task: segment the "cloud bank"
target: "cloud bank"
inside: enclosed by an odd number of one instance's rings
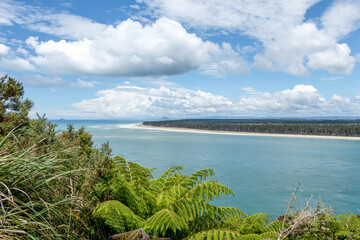
[[[324,69],[333,74],[350,74],[355,64],[355,58],[350,55],[351,51],[348,45],[339,41],[353,31],[357,30],[360,26],[360,2],[355,0],[335,1],[320,19],[320,26],[310,20],[305,21],[305,13],[321,0],[307,0],[289,1],[283,0],[273,1],[251,0],[230,0],[221,2],[214,0],[200,0],[196,1],[186,0],[171,1],[161,0],[137,0],[138,3],[146,4],[149,9],[147,13],[155,17],[165,16],[183,23],[192,28],[226,30],[241,35],[246,35],[261,42],[265,50],[254,57],[254,66],[267,71],[283,71],[295,75],[306,75],[310,69]]]
[[[0,68],[12,70],[41,72],[47,74],[61,74],[112,77],[153,77],[177,75],[186,73],[200,68],[204,73],[220,76],[230,74],[248,73],[250,70],[245,60],[227,43],[219,44],[208,41],[204,41],[194,33],[190,33],[178,22],[164,17],[160,18],[151,24],[143,25],[139,22],[129,19],[114,25],[109,25],[98,23],[90,19],[66,13],[51,13],[39,8],[32,8],[26,5],[20,6],[9,0],[1,4],[4,10],[14,14],[3,16],[4,19],[0,21],[0,25],[13,25],[18,24],[30,30],[56,36],[42,42],[36,35],[28,38],[21,49],[27,56],[22,56],[15,51],[10,52],[10,47],[3,44],[0,45]],[[28,19],[20,14],[29,14]]]
[[[325,116],[333,115],[352,116],[360,113],[360,95],[352,99],[345,98],[335,95],[328,99],[323,98],[317,89],[310,85],[297,85],[293,88],[272,93],[264,92],[259,92],[252,88],[244,88],[243,91],[254,93],[249,97],[244,97],[237,101],[218,95],[198,90],[197,91],[188,89],[171,87],[149,88],[134,86],[120,86],[116,88],[107,90],[99,91],[96,98],[75,103],[73,106],[79,110],[82,116],[104,118],[108,117],[115,118],[137,117],[141,118],[148,117],[161,117],[165,116],[174,118],[181,117],[231,116],[238,117],[250,116],[261,117],[298,116]]]
[[[98,83],[94,81],[86,81],[82,80],[79,78],[76,79],[76,82],[73,82],[67,81],[60,77],[51,77],[40,75],[41,74],[31,75],[28,74],[20,78],[20,81],[28,86],[37,87],[51,87],[58,86],[76,88],[92,88]]]
[[[87,18],[62,12],[58,13],[10,0],[5,0],[0,3],[0,25],[6,26],[19,25],[31,31],[49,34],[50,40],[41,41],[35,34],[27,39],[22,53],[27,52],[26,57],[7,45],[0,43],[0,68],[12,70],[40,72],[46,74],[61,74],[112,77],[153,77],[177,75],[197,70],[205,74],[220,76],[231,74],[247,74],[251,72],[251,66],[267,71],[281,71],[294,75],[307,75],[310,69],[317,70],[326,70],[332,74],[348,74],[352,72],[356,62],[348,45],[342,41],[346,36],[360,27],[360,2],[355,0],[336,1],[316,20],[305,20],[306,12],[321,0],[275,1],[249,0],[230,0],[221,2],[213,0],[200,0],[196,1],[186,0],[171,1],[161,0],[136,0],[142,6],[146,6],[144,11],[137,12],[152,16],[157,20],[149,24],[142,24],[138,21],[129,19],[114,25],[101,24]],[[246,59],[249,55],[232,47],[229,43],[217,43],[204,40],[197,35],[189,32],[186,28],[195,29],[195,31],[210,30],[220,33],[229,32],[236,35],[253,39],[261,43],[261,48],[257,47],[251,64]],[[143,16],[134,16],[135,20]]]

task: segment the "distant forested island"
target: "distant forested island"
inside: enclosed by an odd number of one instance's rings
[[[216,131],[246,132],[255,133],[284,134],[314,135],[333,136],[345,136],[360,137],[360,119],[350,120],[325,120],[281,119],[188,119],[186,120],[177,120],[155,121],[147,121],[143,122],[143,125],[150,126],[179,128],[196,129]]]

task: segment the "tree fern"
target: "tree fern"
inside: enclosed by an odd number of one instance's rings
[[[133,217],[135,213],[142,216],[146,219],[143,223],[136,226],[137,228],[142,227],[149,233],[153,235],[171,237],[175,239],[190,233],[192,234],[206,229],[226,227],[229,226],[225,220],[233,216],[242,217],[247,217],[247,215],[235,208],[212,206],[209,201],[216,198],[228,195],[233,193],[231,189],[213,180],[202,182],[214,174],[213,170],[209,169],[200,170],[189,176],[181,174],[182,167],[172,167],[165,172],[162,176],[157,179],[153,179],[145,172],[140,168],[122,158],[116,158],[117,164],[119,170],[110,183],[113,192],[119,194],[114,194],[118,199],[122,199],[122,204],[127,206],[127,208],[117,213],[124,221],[128,222],[132,219],[124,219],[127,215]],[[108,217],[107,224],[113,228],[116,227],[111,220],[115,219],[107,212],[101,216]],[[230,236],[230,230],[218,234],[226,234],[223,236]],[[140,208],[148,210],[139,212]],[[125,214],[131,210],[131,214]],[[99,212],[98,207],[95,213]],[[136,177],[140,175],[143,177]]]
[[[148,184],[148,180],[152,178],[151,169],[147,169],[135,163],[126,161],[124,158],[117,156],[115,157],[114,158],[114,162],[118,165],[118,169],[128,182],[135,182],[143,184]]]
[[[198,182],[206,180],[206,179],[215,175],[214,170],[209,168],[205,168],[207,169],[202,169],[190,175],[190,178],[196,182]]]
[[[175,185],[167,190],[167,191],[162,192],[157,196],[156,201],[157,205],[160,207],[166,207],[177,201],[182,198],[188,191],[185,187],[177,185]]]
[[[145,230],[150,232],[154,235],[161,236],[165,236],[168,231],[169,231],[175,234],[180,231],[187,230],[188,230],[188,226],[184,218],[183,218],[176,213],[172,211],[167,209],[163,209],[155,214],[153,216],[146,220],[144,227]]]
[[[278,234],[279,236],[278,232],[274,231],[268,231],[270,232],[266,232],[259,235],[260,236],[262,240],[265,239],[274,239],[274,240],[278,239]]]
[[[247,235],[242,235],[237,239],[242,240],[263,240],[263,239],[260,235],[256,234],[245,234]]]
[[[213,212],[219,216],[221,216],[225,218],[228,218],[236,216],[242,218],[244,218],[248,216],[248,215],[241,211],[240,209],[232,207],[218,207],[212,206],[212,208]]]
[[[241,218],[234,218],[233,222],[231,224],[232,226],[237,228],[238,231],[242,234],[260,234],[265,232],[272,231],[271,229],[268,229],[268,222],[269,214],[258,213],[253,215]]]
[[[152,180],[151,183],[150,190],[156,194],[158,194],[168,188],[169,184],[169,179],[177,173],[181,174],[181,170],[184,169],[180,166],[174,166],[172,167],[166,171],[157,179]]]
[[[248,217],[248,218],[252,223],[257,222],[258,222],[262,225],[266,225],[269,221],[269,215],[264,213],[258,213],[254,214]]]
[[[130,182],[126,181],[126,179],[121,175],[115,175],[109,182],[109,183],[108,187],[111,192],[111,196],[116,199],[120,201],[137,212],[139,213],[145,211],[147,207],[146,203],[139,194],[139,193],[138,189],[134,189],[134,185]]]
[[[282,229],[282,223],[283,225],[282,221],[273,221],[266,226],[266,227],[269,231],[280,232]],[[286,225],[285,226],[286,228]]]
[[[171,184],[173,184],[177,186],[181,186],[185,188],[190,189],[196,185],[198,183],[188,176],[181,174],[182,175],[176,174],[170,179]],[[175,180],[176,181],[171,181],[171,180]]]
[[[183,198],[171,204],[168,208],[169,209],[175,212],[182,217],[186,222],[191,221],[202,214],[209,209],[211,205],[206,203],[203,201],[195,198],[195,199],[191,198],[187,199],[188,198]]]
[[[197,185],[189,191],[186,195],[188,197],[193,198],[197,198],[202,199],[208,202],[208,201],[218,197],[225,196],[230,194],[234,195],[233,191],[229,188],[217,182],[218,181],[210,180],[212,181],[203,182]]]
[[[100,217],[105,220],[106,224],[115,230],[119,231],[123,231],[126,226],[133,228],[138,228],[142,226],[144,222],[144,220],[138,216],[129,208],[125,205],[120,202],[115,200],[106,201],[99,204],[94,211],[93,215]]]

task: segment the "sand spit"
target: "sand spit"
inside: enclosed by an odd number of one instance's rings
[[[334,136],[330,136],[310,135],[306,135],[284,134],[278,134],[256,133],[242,132],[220,131],[216,131],[196,129],[178,128],[166,127],[162,127],[150,126],[137,123],[138,124],[124,124],[118,127],[120,128],[139,129],[155,130],[159,131],[180,132],[195,133],[206,134],[229,135],[246,136],[250,136],[273,137],[278,137],[301,138],[314,138],[327,139],[348,140],[360,140],[360,137],[354,137]]]

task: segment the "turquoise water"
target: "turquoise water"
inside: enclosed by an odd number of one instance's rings
[[[119,155],[127,159],[148,168],[157,167],[153,175],[157,177],[171,166],[180,165],[184,167],[184,173],[188,174],[203,168],[213,168],[216,174],[215,179],[231,188],[235,193],[235,197],[217,200],[214,204],[237,207],[249,214],[264,212],[273,215],[282,215],[288,206],[285,200],[289,200],[298,183],[301,183],[295,204],[296,207],[303,206],[306,200],[312,195],[314,205],[320,198],[326,206],[332,206],[336,214],[352,212],[360,215],[360,141],[298,138],[223,135],[171,132],[152,130],[118,128],[123,124],[129,123],[122,121],[73,121],[75,127],[83,126],[92,134],[95,145],[100,146],[104,141],[109,141],[115,155]],[[54,121],[62,129],[66,128],[67,121]]]

